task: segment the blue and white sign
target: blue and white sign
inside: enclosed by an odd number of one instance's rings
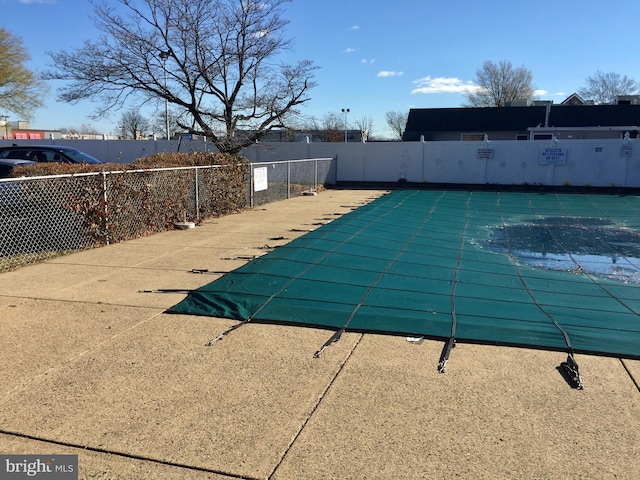
[[[477,158],[479,159],[483,159],[487,160],[495,158],[494,157],[494,149],[486,148],[482,148],[477,150]]]
[[[632,146],[629,144],[625,145],[622,145],[620,154],[622,158],[630,158],[632,155]]]
[[[548,148],[540,150],[539,165],[566,165],[567,161],[567,153],[566,149],[562,148]]]

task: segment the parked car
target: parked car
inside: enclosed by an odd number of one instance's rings
[[[0,148],[0,160],[23,160],[35,162],[53,162],[76,163],[99,164],[103,162],[94,157],[73,147],[54,145],[48,145],[46,146],[13,146]]]
[[[19,182],[3,181],[0,184],[0,222],[4,228],[14,215],[17,208],[24,203],[24,197],[22,194],[22,186]],[[0,179],[9,178],[11,172],[15,166],[35,163],[27,160],[22,160],[0,159]]]
[[[0,178],[5,178],[9,177],[11,172],[15,166],[31,164],[35,162],[28,160],[21,160],[0,158]]]

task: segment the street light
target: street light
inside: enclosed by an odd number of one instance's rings
[[[344,142],[347,143],[347,115],[350,111],[350,109],[349,108],[345,109],[343,107],[342,111],[344,114],[344,127],[345,131],[344,136]]]
[[[5,132],[5,138],[8,139],[8,118],[10,118],[6,115],[0,115],[0,118],[4,120]]]
[[[160,51],[159,55],[163,62],[164,80],[164,84],[165,94],[166,96],[167,84],[167,75],[166,62],[169,57],[171,53],[171,49],[166,51]],[[165,95],[165,113],[166,132],[166,136],[167,140],[170,140],[169,112],[168,108],[168,100]]]

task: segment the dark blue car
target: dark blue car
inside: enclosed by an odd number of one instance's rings
[[[0,160],[19,160],[35,162],[52,162],[75,163],[100,164],[102,162],[94,157],[73,147],[53,145],[45,146],[18,146],[0,147]]]

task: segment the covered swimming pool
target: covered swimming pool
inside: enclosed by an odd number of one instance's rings
[[[442,371],[455,341],[519,346],[568,352],[570,364],[575,353],[640,359],[640,197],[631,195],[538,193],[435,190],[395,190],[257,259],[192,292],[169,312],[235,319],[241,321],[269,322],[326,328],[335,332],[317,352],[317,356],[345,331],[372,332],[443,340]]]

